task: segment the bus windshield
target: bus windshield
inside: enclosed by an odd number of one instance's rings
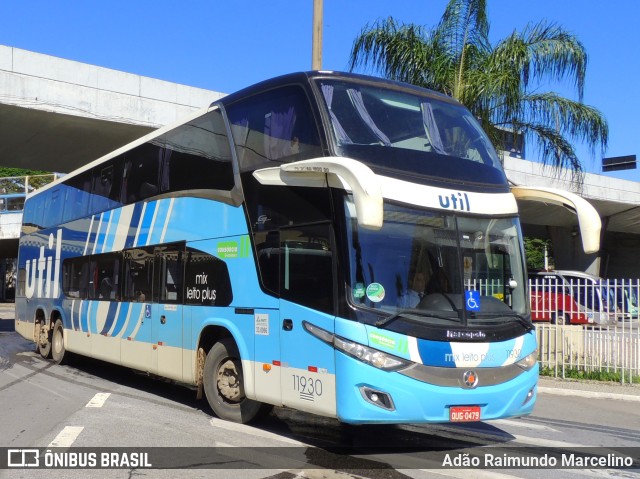
[[[525,281],[521,246],[518,237],[519,226],[517,218],[487,218],[458,216],[387,203],[384,206],[384,226],[379,230],[369,230],[358,226],[352,201],[347,198],[346,211],[348,221],[351,298],[356,305],[386,312],[390,315],[407,314],[427,323],[440,324],[462,323],[466,312],[467,324],[486,324],[493,321],[519,321],[526,311]]]
[[[444,175],[452,168],[464,167],[470,169],[474,179],[492,183],[505,183],[500,161],[488,138],[470,112],[461,105],[425,93],[420,96],[421,90],[408,91],[343,81],[321,79],[319,84],[331,124],[338,155],[352,158],[390,168],[401,168],[433,176]],[[462,173],[458,170],[455,175],[446,175],[453,178]]]

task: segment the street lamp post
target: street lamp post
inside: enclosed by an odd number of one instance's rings
[[[322,67],[322,43],[323,21],[323,0],[314,0],[313,23],[312,57],[312,70],[320,70]]]

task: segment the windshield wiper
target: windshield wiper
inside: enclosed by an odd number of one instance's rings
[[[402,318],[410,322],[422,324],[423,321],[409,317],[408,315],[413,315],[417,316],[426,317],[451,321],[458,321],[461,319],[459,317],[455,317],[440,315],[432,313],[413,310],[402,310],[398,312],[380,320],[376,321],[375,326],[378,327],[383,327],[397,319]]]
[[[496,312],[486,312],[484,313],[478,312],[474,314],[474,317],[490,317],[495,318],[502,317],[515,318],[520,324],[524,326],[527,331],[530,331],[534,329],[533,323],[526,320],[524,316],[514,312],[494,313]]]

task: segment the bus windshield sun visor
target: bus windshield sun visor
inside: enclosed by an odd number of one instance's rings
[[[316,187],[335,187],[351,190],[354,197],[358,224],[364,228],[376,230],[381,229],[383,222],[383,200],[379,182],[374,172],[366,165],[356,160],[340,157],[326,157],[283,164],[279,167],[267,168],[254,171],[253,176],[263,185],[299,186]]]
[[[584,252],[588,254],[598,252],[600,248],[601,221],[600,216],[593,206],[587,201],[581,197],[575,194],[553,188],[535,187],[514,186],[510,189],[517,200],[527,200],[555,204],[566,208],[572,211],[577,215],[583,246]]]

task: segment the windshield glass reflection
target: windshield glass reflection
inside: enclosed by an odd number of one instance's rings
[[[451,215],[385,203],[384,226],[376,231],[360,228],[354,218],[355,210],[349,198],[345,204],[347,217],[349,221],[350,287],[351,300],[357,305],[387,312],[392,316],[400,314],[414,320],[442,324],[463,321],[465,315],[469,323],[489,322],[498,318],[504,321],[519,320],[517,316],[526,313],[525,284],[522,253],[518,235],[518,218],[476,218]]]
[[[433,153],[445,157],[453,157],[487,165],[501,170],[500,161],[491,143],[472,114],[461,105],[432,96],[352,82],[323,79],[319,84],[331,122],[337,144],[353,154],[356,150],[347,148],[353,146],[382,146],[415,152]]]

